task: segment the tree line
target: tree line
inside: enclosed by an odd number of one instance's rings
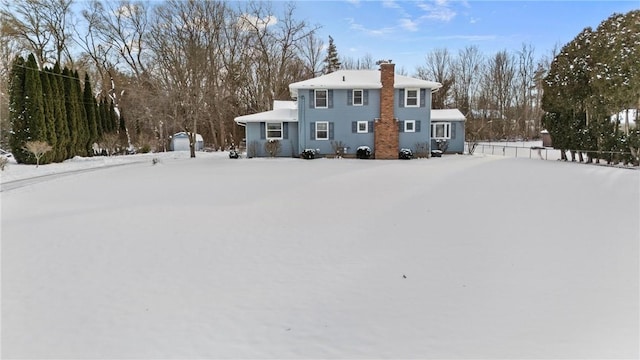
[[[0,9],[0,63],[8,68],[17,55],[33,54],[36,68],[41,71],[58,63],[81,76],[88,74],[93,81],[93,96],[112,108],[127,137],[125,144],[137,149],[166,150],[171,134],[181,131],[202,134],[208,147],[217,149],[240,143],[245,132],[232,121],[237,116],[269,110],[274,100],[290,100],[288,84],[339,69],[375,69],[376,65],[370,54],[356,59],[338,55],[339,39],[330,37],[328,47],[317,34],[320,25],[313,25],[295,18],[295,3],[287,3],[277,15],[269,2],[190,1],[170,0],[159,3],[149,3],[126,0],[114,1],[91,0],[82,3],[83,9],[78,13],[71,0],[31,0],[15,2],[5,1]],[[555,129],[570,129],[565,123],[552,124],[544,113],[556,111],[543,101],[543,94],[549,91],[549,79],[561,53],[556,48],[541,57],[531,45],[523,44],[520,49],[485,55],[474,44],[454,53],[446,49],[434,49],[426,55],[424,64],[416,68],[412,76],[439,82],[444,86],[433,97],[433,108],[458,108],[467,116],[466,135],[468,140],[521,139],[536,139],[544,127],[548,127],[558,144],[562,144],[562,134]],[[0,107],[0,144],[6,144],[10,126],[6,121],[9,105],[3,97]],[[6,91],[9,83],[9,72],[0,67],[0,93]],[[397,71],[405,76],[410,74],[401,66]],[[626,42],[621,48],[637,46]],[[604,89],[606,84],[593,88]]]
[[[32,53],[26,60],[20,56],[14,60],[10,74],[9,85],[9,111],[10,129],[9,144],[17,161],[23,163],[37,163],[60,162],[75,156],[93,156],[99,150],[94,144],[105,144],[106,139],[117,137],[117,133],[121,131],[113,105],[104,98],[98,102],[93,93],[89,75],[85,74],[84,82],[81,83],[78,72],[65,67],[61,70],[59,64],[39,70],[35,58]],[[34,156],[34,152],[29,150],[27,144],[36,141],[47,143],[52,149],[41,157]],[[104,146],[102,150],[111,152],[114,148]]]

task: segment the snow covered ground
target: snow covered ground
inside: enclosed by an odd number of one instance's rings
[[[542,160],[480,155],[401,161],[333,159],[228,159],[225,153],[198,154],[196,160],[172,153],[104,159],[82,159],[37,168],[12,164],[1,174],[2,358],[113,358],[244,358],[639,358],[639,305],[640,171]],[[32,176],[90,167],[97,162],[100,170],[37,178]],[[126,166],[109,166],[119,162],[135,162]]]

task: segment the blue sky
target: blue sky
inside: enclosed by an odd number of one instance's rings
[[[296,1],[295,18],[322,26],[319,32],[326,44],[330,34],[333,38],[340,55],[358,59],[368,53],[375,59],[392,59],[398,69],[403,68],[411,75],[417,66],[425,63],[425,56],[433,49],[446,48],[453,53],[469,45],[476,45],[484,55],[492,55],[501,50],[516,52],[525,44],[534,46],[537,57],[548,55],[556,43],[560,47],[570,41],[588,25],[594,29],[614,12],[623,13],[640,8],[640,0],[612,1],[605,0],[593,1],[454,1],[444,0],[398,1],[391,0],[377,1],[354,0],[334,1]]]

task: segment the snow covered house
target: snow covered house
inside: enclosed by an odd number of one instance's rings
[[[281,143],[278,156],[298,156],[308,149],[313,149],[324,155],[334,155],[337,147],[342,148],[347,156],[355,154],[358,148],[369,147],[376,159],[397,159],[401,149],[410,149],[415,152],[420,149],[430,151],[439,142],[448,142],[447,152],[464,152],[464,116],[457,110],[431,110],[431,95],[441,87],[440,83],[395,74],[395,66],[391,63],[382,63],[379,70],[341,70],[311,79],[290,84],[289,88],[293,101],[275,101],[273,110],[260,113],[236,117],[235,122],[245,127],[248,156],[266,156],[265,143],[277,140]]]

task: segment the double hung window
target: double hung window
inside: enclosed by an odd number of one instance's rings
[[[321,122],[316,122],[315,124],[315,128],[316,140],[328,140],[329,138],[329,123],[325,121]]]
[[[268,123],[270,122],[266,123],[266,139],[270,140],[273,139],[282,139],[283,137],[283,125],[281,122],[275,123]]]
[[[363,104],[363,90],[359,89],[355,90],[353,90],[353,105],[356,106],[362,106]]]
[[[406,89],[405,92],[405,107],[418,107],[420,102],[419,95],[419,89]]]
[[[328,90],[324,89],[319,89],[314,91],[315,97],[314,101],[315,105],[315,108],[328,108]]]

